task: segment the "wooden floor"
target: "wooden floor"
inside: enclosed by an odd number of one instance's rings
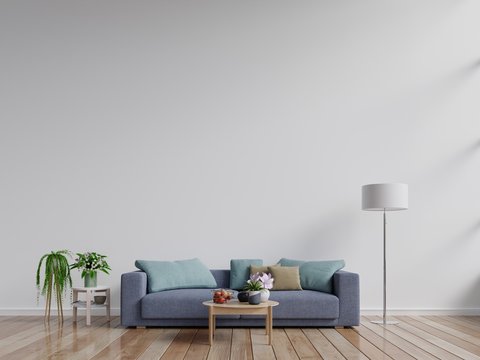
[[[84,318],[75,326],[70,317],[61,328],[54,319],[49,327],[45,326],[42,317],[0,317],[0,359],[69,359],[239,359],[407,359],[480,359],[480,317],[450,316],[399,316],[400,324],[384,327],[369,322],[377,317],[362,317],[361,326],[350,329],[274,328],[272,347],[268,345],[264,329],[226,328],[217,329],[214,345],[208,346],[208,332],[206,328],[163,329],[159,328],[137,329],[126,329],[120,326],[118,316],[108,323],[104,317],[95,317],[90,327],[86,327]]]

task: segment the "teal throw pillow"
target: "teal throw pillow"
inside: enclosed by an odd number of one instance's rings
[[[284,258],[283,258],[279,260],[278,263],[281,266],[290,266],[288,267],[295,266],[299,266],[306,262],[307,261],[299,260],[295,260]]]
[[[210,271],[199,259],[195,259],[175,261],[159,261],[137,260],[134,265],[147,274],[148,292],[150,293],[173,289],[192,288],[216,288],[217,284],[215,279]]]
[[[259,266],[263,265],[263,260],[259,259],[232,259],[230,262],[230,288],[237,290],[243,289],[246,283],[250,276],[250,265]]]
[[[278,263],[282,266],[299,266],[301,285],[303,289],[315,290],[323,292],[332,293],[333,289],[332,278],[335,272],[341,269],[345,266],[345,261],[343,260],[310,261],[295,260],[282,258]]]

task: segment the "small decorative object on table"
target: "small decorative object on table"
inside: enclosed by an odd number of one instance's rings
[[[69,266],[72,269],[76,268],[82,271],[81,277],[84,278],[84,287],[97,287],[97,271],[101,271],[108,274],[111,269],[105,259],[107,256],[103,255],[93,252],[87,252],[85,253],[77,253],[78,258],[75,259],[75,263]]]
[[[232,299],[233,295],[234,294],[232,290],[226,289],[216,289],[212,291],[213,298],[212,299],[214,303],[221,304],[225,303]]]
[[[261,302],[267,302],[269,298],[270,294],[269,288],[270,290],[273,286],[274,279],[270,273],[265,273],[256,273],[251,275],[244,288],[249,294],[248,298],[248,302],[253,305],[259,304]]]
[[[237,293],[237,298],[239,302],[248,302],[249,294],[249,292],[247,291],[241,291]]]

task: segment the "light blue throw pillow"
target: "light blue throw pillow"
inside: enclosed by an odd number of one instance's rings
[[[341,269],[345,266],[345,260],[305,261],[282,258],[278,263],[282,266],[299,266],[300,278],[302,288],[305,289],[314,290],[323,292],[332,293],[333,289],[332,278],[335,272]]]
[[[259,259],[232,259],[230,262],[230,288],[232,289],[239,290],[243,289],[246,283],[250,276],[250,265],[259,266],[263,265],[263,260]]]
[[[218,286],[210,270],[198,259],[174,261],[160,261],[138,260],[135,262],[135,266],[147,274],[148,292],[150,293],[173,289],[192,288],[214,288]]]

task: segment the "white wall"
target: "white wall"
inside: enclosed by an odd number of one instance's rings
[[[111,276],[101,276],[101,282],[113,286],[114,306],[118,308],[120,274],[134,269],[134,259],[181,259],[198,257],[211,268],[227,268],[231,258],[260,257],[270,264],[282,257],[310,259],[346,259],[347,269],[361,274],[361,309],[379,309],[382,305],[382,214],[360,211],[360,186],[367,183],[398,181],[410,184],[410,210],[389,214],[389,307],[393,309],[480,309],[480,137],[480,21],[480,2],[474,0],[348,1],[211,1],[7,1],[0,3],[0,233],[1,311],[13,313],[37,307],[34,274],[40,256],[54,248],[106,253],[113,269]],[[74,283],[81,284],[77,271]]]

